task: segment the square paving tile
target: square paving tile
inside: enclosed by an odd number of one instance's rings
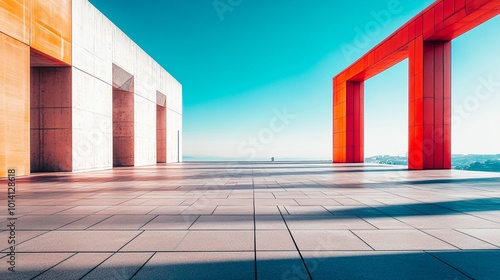
[[[295,199],[298,204],[302,206],[314,206],[321,205],[328,206],[332,206],[343,205],[341,204],[335,200],[328,198],[320,198],[322,199],[316,198],[299,198]]]
[[[97,212],[97,214],[108,214],[112,215],[121,214],[131,214],[142,215],[147,214],[159,206],[143,206],[123,205],[119,205],[117,206],[112,206],[101,211]]]
[[[352,230],[355,234],[369,245],[376,250],[452,250],[457,248],[445,242],[418,230]]]
[[[399,217],[398,219],[416,228],[423,229],[432,229],[455,228],[468,229],[466,228],[475,229],[479,229],[483,228],[488,229],[497,228],[495,229],[500,229],[500,223],[493,222],[476,217],[468,215],[441,215],[437,216],[429,215],[427,216],[419,216]]]
[[[41,274],[50,268],[65,260],[73,255],[72,253],[16,253],[16,265],[14,273],[7,270],[8,267],[5,258],[1,259],[2,264],[2,268],[0,271],[0,279],[18,280],[31,279]]]
[[[192,226],[195,221],[199,218],[199,216],[179,215],[160,215],[150,221],[140,229],[149,230],[156,230],[160,229],[167,230],[186,230]]]
[[[445,229],[439,229],[435,230],[423,230],[427,233],[448,243],[452,245],[461,249],[500,249],[500,247],[498,247],[466,234],[455,230]]]
[[[102,198],[84,199],[83,201],[81,197],[77,197],[77,199],[65,204],[66,205],[88,206],[114,206],[125,202],[129,200],[130,199],[116,198],[108,198],[104,199]]]
[[[96,224],[88,229],[95,230],[133,230],[138,229],[156,217],[155,215],[113,215],[107,219],[100,222]]]
[[[254,220],[252,216],[245,216],[241,215],[237,216],[226,216],[218,215],[216,216],[201,216],[191,227],[191,229],[196,230],[204,229],[202,230],[211,229],[253,229]]]
[[[222,231],[189,231],[186,236],[176,248],[177,251],[254,251],[254,240],[253,231]]]
[[[60,230],[83,230],[88,228],[110,217],[112,215],[90,215],[78,220],[77,220],[62,227],[58,229]]]
[[[273,229],[274,230],[287,230],[287,228],[282,216],[280,215],[259,215],[255,217],[256,223],[256,229],[259,230]]]
[[[253,205],[253,199],[250,198],[246,199],[228,199],[218,198],[204,197],[197,201],[197,203],[206,203],[210,205],[229,206],[245,206],[243,205],[249,206]]]
[[[298,246],[299,250],[325,250],[373,250],[349,230],[292,230],[292,235]]]
[[[392,279],[396,280],[403,279],[413,279],[417,280],[424,279],[470,279],[463,274],[424,252],[415,253],[397,252],[309,252],[304,251],[302,254],[313,278],[314,279]]]
[[[69,214],[78,215],[85,214],[83,215],[93,214],[103,210],[111,206],[75,206],[63,211],[58,213],[61,214]]]
[[[309,279],[306,269],[297,251],[280,251],[276,252],[270,251],[263,252],[259,251],[256,256],[257,258],[257,279],[261,280],[288,279]]]
[[[172,253],[156,253],[137,274],[133,279],[191,279],[195,280],[202,279],[255,279],[254,270],[254,254],[242,252],[174,252]]]
[[[259,250],[273,251],[288,250],[296,250],[295,244],[294,244],[289,231],[279,230],[260,230],[256,232],[256,249]]]
[[[52,231],[21,244],[16,248],[20,252],[103,252],[107,252],[116,251],[140,233],[136,231]]]
[[[217,207],[213,213],[213,215],[253,215],[254,212],[253,205],[250,205],[246,206],[217,206]]]
[[[376,229],[374,227],[362,219],[355,216],[345,216],[321,215],[317,216],[299,215],[291,215],[289,216],[285,216],[285,219],[290,229],[323,229],[327,230],[342,229]]]
[[[42,274],[35,279],[51,280],[56,279],[74,279],[76,280],[81,278],[102,262],[112,254],[109,253],[78,253],[58,264]]]
[[[414,229],[413,227],[398,220],[394,218],[390,217],[371,217],[373,218],[368,217],[368,218],[364,217],[363,220],[372,225],[378,229]]]
[[[360,206],[364,205],[363,203],[351,198],[345,197],[334,197],[335,201],[336,201],[342,205],[347,206]]]
[[[19,209],[18,208],[17,214],[22,215],[28,214],[39,215],[50,215],[65,211],[66,210],[72,208],[72,206],[55,205],[51,205],[49,206],[37,206],[23,207]]]
[[[258,206],[260,207],[256,207],[255,212],[256,215],[280,215],[280,212],[277,206]]]
[[[305,215],[314,216],[323,215],[332,216],[332,214],[326,209],[320,205],[316,205],[312,206],[285,206],[285,207],[287,211],[290,215]]]
[[[167,251],[173,251],[177,246],[186,236],[188,232],[186,231],[144,231],[138,236],[124,247],[120,250],[123,252],[132,251],[144,252]]]
[[[136,206],[140,205],[145,202],[149,200],[150,199],[146,199],[135,198],[128,200],[121,203],[119,204],[122,206],[130,205],[132,206]]]
[[[184,211],[190,207],[187,206],[160,206],[148,213],[151,214],[171,214],[173,215],[180,214]]]
[[[183,215],[210,215],[214,212],[217,207],[216,205],[195,204],[194,204],[190,206],[181,213]]]
[[[152,198],[154,199],[150,199],[141,204],[141,205],[154,206],[178,206],[182,204],[186,199],[165,198]]]
[[[85,217],[84,215],[28,215],[17,218],[16,225],[17,230],[52,230],[56,229]],[[2,223],[2,228],[6,228],[7,221]]]
[[[291,198],[285,199],[282,198],[278,199],[270,199],[256,198],[255,201],[255,205],[258,206],[269,206],[288,205],[293,205],[297,206],[298,204],[295,200]]]
[[[469,235],[476,238],[500,247],[500,229],[460,229],[458,230]]]
[[[498,265],[500,262],[500,250],[482,250],[480,251],[469,251],[447,252],[431,252],[429,253],[458,270],[472,279],[500,279],[500,266]]]
[[[131,279],[134,274],[152,257],[153,253],[116,253],[102,263],[82,279],[86,280],[119,279]]]

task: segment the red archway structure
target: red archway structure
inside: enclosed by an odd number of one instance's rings
[[[364,124],[363,119],[364,109],[364,94],[363,89],[364,81],[382,72],[407,58],[409,59],[409,130],[408,165],[409,169],[451,169],[451,40],[492,18],[500,13],[500,0],[437,0],[342,72],[333,78],[333,162],[355,163],[364,161]]]

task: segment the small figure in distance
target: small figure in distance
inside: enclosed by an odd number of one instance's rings
[[[274,162],[274,159],[276,158],[272,157],[271,156],[271,161]]]

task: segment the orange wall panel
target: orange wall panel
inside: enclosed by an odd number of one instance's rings
[[[70,65],[71,63],[71,48],[72,36],[71,29],[72,23],[71,0],[32,0],[32,5],[31,14],[32,18],[31,25],[31,47],[50,56],[60,60]]]
[[[12,37],[26,44],[29,44],[30,24],[30,15],[29,4],[30,0],[0,0],[0,32]]]
[[[29,175],[30,171],[30,50],[28,46],[10,37],[0,33],[0,142],[0,177],[6,177],[8,169],[15,168],[17,175]]]

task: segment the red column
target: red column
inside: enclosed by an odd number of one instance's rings
[[[364,83],[359,81],[348,81],[336,85],[334,91],[334,114],[333,119],[334,130],[333,141],[333,162],[358,163],[364,162],[364,130],[363,87]]]
[[[409,57],[409,144],[408,163],[409,169],[451,169],[451,43],[447,41],[424,41],[421,36],[408,45]]]

